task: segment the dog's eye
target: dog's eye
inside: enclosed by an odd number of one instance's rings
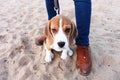
[[[52,29],[52,32],[55,33],[58,31],[56,29]]]
[[[64,31],[67,33],[71,32],[70,31],[70,28],[68,28]]]

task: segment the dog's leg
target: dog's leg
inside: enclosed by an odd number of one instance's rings
[[[50,50],[46,50],[46,54],[45,59],[46,62],[51,62],[54,56],[52,52]]]
[[[73,55],[73,52],[69,47],[68,51],[68,55],[71,56]]]
[[[73,51],[69,48],[67,49],[63,49],[63,51],[61,55],[61,59],[65,60],[67,57],[67,52],[69,56],[72,56],[73,55]]]
[[[54,54],[50,51],[52,50],[48,50],[45,46],[45,53],[46,51],[45,60],[47,62],[51,62],[54,57]]]
[[[64,48],[61,55],[61,59],[65,60],[67,57],[67,50],[65,49]]]

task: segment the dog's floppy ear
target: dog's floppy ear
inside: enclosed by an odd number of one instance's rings
[[[43,35],[44,34],[45,35],[47,39],[52,39],[51,26],[50,28],[51,24],[51,21],[48,21],[44,29]]]
[[[78,34],[78,32],[77,28],[74,23],[75,22],[71,22],[71,24],[73,28],[73,38],[76,38]]]
[[[71,46],[73,43],[75,38],[77,37],[78,33],[77,29],[74,23],[75,22],[71,22],[72,32],[71,30],[69,41]]]
[[[44,30],[43,34],[47,37],[49,33],[49,31],[50,21],[48,21],[44,29]]]

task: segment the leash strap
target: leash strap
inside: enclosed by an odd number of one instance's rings
[[[57,0],[54,0],[54,11],[55,9],[57,16],[59,13],[59,9]]]

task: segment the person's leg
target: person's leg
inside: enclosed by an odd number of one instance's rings
[[[89,35],[90,27],[91,13],[91,0],[74,0],[75,8],[76,22],[77,27],[78,31],[78,35],[76,39],[76,44],[79,45],[88,46],[89,44]]]
[[[76,39],[77,51],[77,64],[80,69],[82,75],[88,75],[90,73],[92,64],[90,55],[89,50],[89,35],[90,27],[91,11],[91,0],[74,0],[75,10],[76,20],[76,24],[78,31],[78,35]]]
[[[49,20],[53,17],[56,16],[56,11],[54,9],[54,0],[46,0],[46,7],[48,16],[48,20]],[[59,8],[59,4],[58,0],[57,0],[58,8]],[[59,9],[59,10],[60,10],[61,9]]]

